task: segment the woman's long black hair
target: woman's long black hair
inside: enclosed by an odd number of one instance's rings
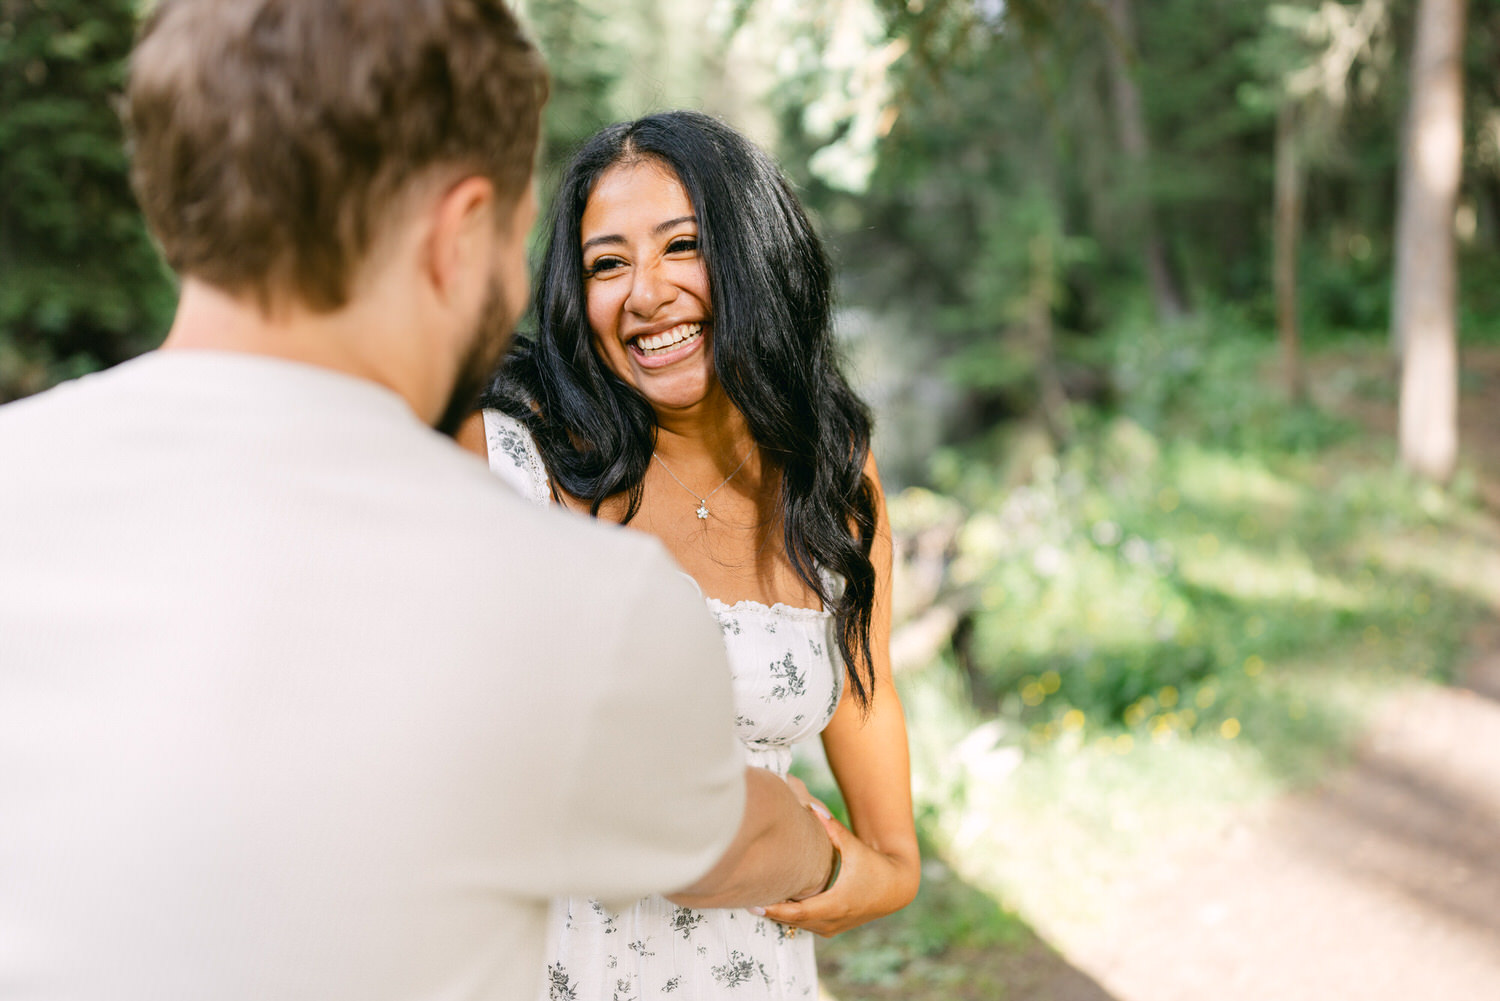
[[[600,361],[586,316],[580,230],[587,199],[604,171],[623,161],[657,161],[672,168],[694,206],[711,295],[713,362],[720,384],[744,418],[757,445],[782,473],[779,506],[786,552],[796,572],[832,612],[855,699],[867,709],[875,686],[869,638],[876,576],[869,556],[876,526],[875,489],[863,472],[870,440],[870,415],[841,374],[831,328],[830,268],[824,249],[788,184],[770,158],[731,127],[700,113],[678,110],[608,127],[584,143],[567,169],[552,208],[550,237],[535,288],[536,334],[520,341],[481,403],[504,411],[527,425],[556,486],[589,502],[596,517],[605,498],[626,495],[626,522],[638,511],[644,478],[655,445],[656,419],[648,402]],[[842,594],[833,594],[817,572],[820,566],[844,578]]]

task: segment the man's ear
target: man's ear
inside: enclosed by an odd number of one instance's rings
[[[437,297],[451,305],[470,297],[481,299],[490,279],[496,235],[495,193],[492,181],[478,176],[468,176],[448,188],[433,207],[432,222],[425,249],[425,270]]]

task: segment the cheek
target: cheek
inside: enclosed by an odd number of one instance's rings
[[[590,284],[585,287],[584,305],[587,322],[597,341],[608,332],[608,311],[605,306],[603,294],[597,290],[596,286]]]
[[[585,314],[591,332],[594,351],[609,369],[623,378],[626,374],[625,348],[620,344],[612,317],[617,314],[610,304],[607,290],[601,291],[596,287],[587,287],[585,293]]]
[[[592,345],[595,356],[601,361],[604,367],[620,378],[628,383],[632,382],[631,373],[625,355],[625,351],[616,344],[595,334],[592,339]]]
[[[585,290],[585,314],[597,348],[605,358],[623,354],[624,348],[619,342],[618,318],[620,310],[619,295],[615,294],[616,289],[591,283]]]
[[[702,304],[705,309],[712,309],[710,286],[706,265],[700,258],[693,269],[686,286],[691,292]]]

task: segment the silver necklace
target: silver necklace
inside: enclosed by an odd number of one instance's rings
[[[752,448],[738,466],[717,486],[706,495],[700,496],[678,478],[654,450],[652,456],[659,463],[669,476],[700,502],[695,514],[699,520],[706,520],[709,516],[708,500],[728,483],[744,466],[757,449],[758,445]]]

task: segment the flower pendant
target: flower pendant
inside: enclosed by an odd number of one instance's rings
[[[706,501],[701,501],[699,506],[696,510],[696,515],[699,520],[707,520],[709,513]]]

